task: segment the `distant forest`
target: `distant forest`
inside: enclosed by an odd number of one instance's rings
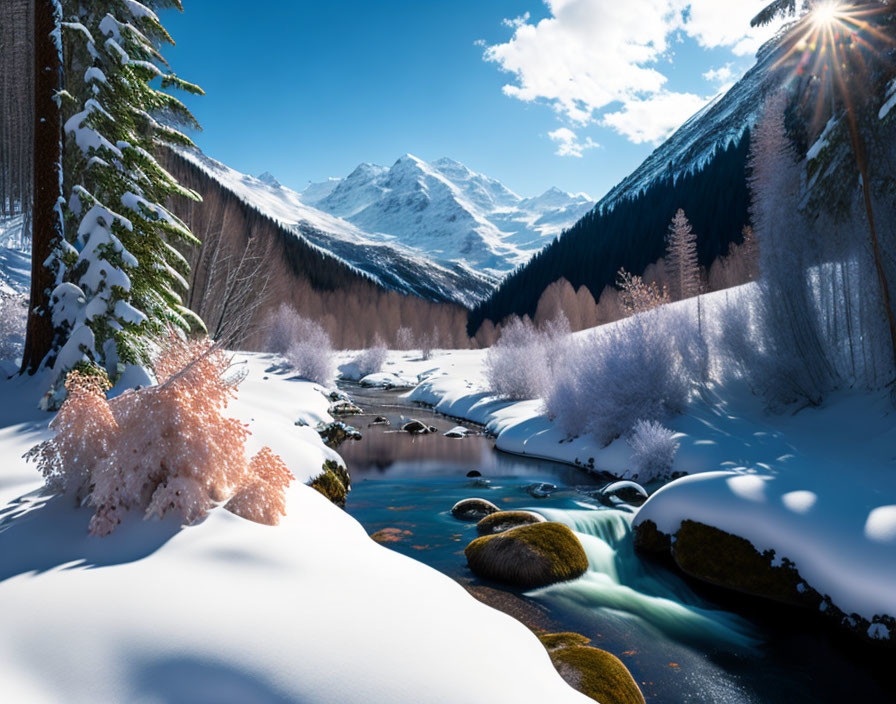
[[[739,141],[718,152],[702,170],[657,182],[637,194],[618,201],[610,209],[598,205],[526,264],[507,277],[493,294],[470,312],[467,331],[473,336],[487,319],[497,324],[511,315],[534,317],[541,295],[552,282],[564,279],[577,289],[584,285],[596,298],[607,285],[613,285],[620,267],[638,274],[664,255],[666,233],[677,209],[684,209],[698,237],[699,265],[708,268],[716,258],[727,253],[730,244],[740,242],[742,229],[750,223],[748,208],[747,160],[750,149],[750,132],[746,131]]]

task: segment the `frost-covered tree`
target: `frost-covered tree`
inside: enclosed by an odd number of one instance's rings
[[[51,297],[52,319],[60,335],[53,365],[60,375],[82,360],[103,367],[114,380],[126,364],[146,364],[150,357],[152,336],[162,334],[168,325],[187,330],[203,327],[201,321],[182,304],[181,293],[186,287],[187,263],[175,246],[178,242],[196,242],[186,225],[164,205],[172,197],[198,197],[183,187],[158,163],[155,154],[162,145],[191,143],[178,127],[196,127],[196,121],[184,105],[164,89],[177,88],[200,94],[201,90],[170,72],[158,49],[172,40],[151,8],[135,0],[63,0],[63,28],[66,86],[63,103],[65,143],[64,153],[65,239],[55,257],[57,283]],[[154,7],[180,6],[179,0],[156,0]]]
[[[672,221],[666,238],[667,254],[665,264],[671,283],[671,295],[674,301],[692,297],[700,293],[700,272],[697,251],[697,236],[689,222],[683,209],[678,209]]]

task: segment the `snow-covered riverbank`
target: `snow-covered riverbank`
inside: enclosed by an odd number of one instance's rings
[[[253,430],[250,452],[265,443],[281,454],[298,479],[287,491],[287,515],[277,528],[249,522],[218,507],[200,524],[182,529],[175,520],[143,521],[134,514],[108,538],[87,537],[90,509],[76,507],[67,499],[40,495],[41,477],[20,456],[47,435],[49,415],[35,410],[41,390],[35,380],[0,381],[0,598],[4,615],[0,629],[0,675],[6,700],[36,702],[136,701],[293,702],[496,702],[590,701],[563,683],[538,639],[517,621],[476,601],[450,578],[374,543],[357,522],[302,482],[319,472],[324,459],[337,457],[310,427],[295,426],[296,421],[328,420],[328,402],[318,386],[276,371],[269,356],[240,356],[250,371],[231,410]]]
[[[681,445],[672,470],[690,475],[667,484],[640,509],[634,525],[648,520],[673,537],[684,520],[696,521],[748,540],[758,553],[775,550],[774,565],[792,562],[803,584],[798,590],[816,590],[822,599],[820,609],[840,610],[840,620],[872,639],[890,639],[896,605],[896,463],[896,413],[888,392],[844,390],[831,395],[822,406],[773,415],[741,382],[730,380],[692,398],[685,413],[666,420]],[[406,353],[392,353],[386,368],[400,375],[420,375],[421,383],[406,395],[407,400],[427,404],[442,413],[480,423],[495,435],[500,450],[595,468],[624,478],[630,471],[632,450],[623,437],[602,448],[590,435],[569,439],[545,414],[541,400],[506,402],[488,391],[483,370],[485,351],[437,352],[430,361],[421,361]]]

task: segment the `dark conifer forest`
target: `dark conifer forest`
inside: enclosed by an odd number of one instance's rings
[[[567,279],[575,288],[584,285],[596,296],[608,285],[613,284],[620,267],[632,272],[641,272],[651,263],[663,256],[669,223],[679,207],[684,209],[698,236],[699,263],[706,268],[720,255],[725,254],[731,242],[740,242],[743,227],[749,223],[749,195],[746,175],[751,133],[747,131],[741,139],[719,152],[701,170],[662,180],[608,208],[601,203],[532,259],[529,263],[506,278],[495,292],[471,312],[468,329],[473,335],[485,319],[498,322],[513,314],[534,316],[540,295],[548,285],[561,278]]]

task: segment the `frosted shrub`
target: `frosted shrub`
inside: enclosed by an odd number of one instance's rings
[[[24,296],[0,293],[0,360],[13,359],[20,355],[24,340],[27,315],[27,302]]]
[[[630,431],[639,419],[655,420],[684,410],[692,382],[680,353],[682,334],[674,326],[682,324],[681,316],[671,315],[668,309],[660,308],[604,328],[572,346],[563,365],[559,366],[545,400],[546,409],[565,432],[575,436],[589,431],[604,445]]]
[[[231,359],[208,341],[185,342],[173,336],[152,366],[159,385],[126,392],[108,402],[104,394],[110,384],[102,371],[85,365],[70,372],[66,380],[68,396],[50,426],[56,435],[30,450],[25,457],[36,462],[51,491],[71,493],[95,509],[89,528],[92,535],[107,535],[118,526],[129,509],[140,510],[146,517],[177,513],[187,524],[199,520],[215,505],[229,500],[226,508],[246,518],[274,526],[285,510],[284,491],[293,477],[280,458],[266,447],[250,460],[246,454],[247,427],[222,414],[241,379],[229,373]]]
[[[290,347],[285,355],[286,361],[295,371],[298,375],[308,380],[325,385],[331,384],[335,377],[335,361],[329,336],[321,326],[312,321],[303,319],[302,327],[299,337]]]
[[[284,355],[299,338],[303,327],[304,320],[293,307],[283,302],[268,318],[267,351]]]
[[[416,346],[414,334],[411,328],[407,327],[400,327],[396,333],[396,341],[397,349],[402,350],[412,350]]]
[[[372,346],[362,352],[355,358],[354,363],[358,368],[359,373],[361,377],[381,371],[387,357],[388,350],[384,341],[377,335]]]
[[[539,398],[546,391],[550,377],[546,356],[546,340],[529,320],[514,318],[503,328],[500,339],[487,351],[485,362],[486,377],[490,389],[502,397],[514,400],[519,400]]]
[[[267,347],[268,351],[283,355],[288,363],[300,377],[328,386],[335,378],[335,362],[330,337],[321,325],[300,315],[292,306],[284,303],[269,317]]]
[[[644,483],[667,477],[670,473],[680,444],[675,438],[674,432],[653,421],[639,420],[635,424],[627,441],[632,449],[632,478]]]
[[[421,336],[419,341],[421,353],[421,358],[424,360],[431,360],[433,352],[439,345],[439,334],[437,329],[433,328],[430,332],[425,333]]]

